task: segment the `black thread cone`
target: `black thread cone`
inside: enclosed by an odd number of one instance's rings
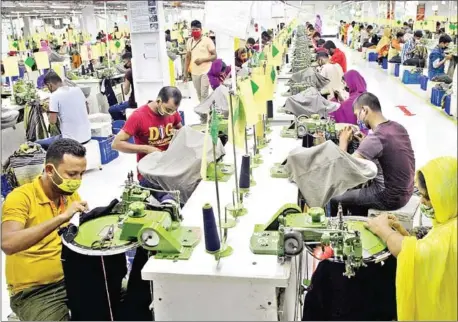
[[[248,189],[250,186],[250,156],[248,155],[243,155],[242,158],[239,183],[239,188],[244,189]]]
[[[313,143],[314,139],[312,134],[308,133],[304,136],[303,135],[302,143],[302,147],[308,148],[313,147]]]
[[[203,207],[203,216],[204,230],[205,244],[207,252],[213,253],[219,251],[221,247],[220,240],[218,234],[215,218],[212,206],[209,204],[205,204]]]
[[[273,102],[272,100],[268,100],[267,103],[267,117],[268,119],[272,119],[274,115],[273,114]]]

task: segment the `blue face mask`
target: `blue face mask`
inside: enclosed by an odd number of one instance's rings
[[[357,122],[360,129],[361,130],[368,131],[369,129],[364,122],[360,119],[360,115],[362,111],[362,109],[361,109],[358,115]]]

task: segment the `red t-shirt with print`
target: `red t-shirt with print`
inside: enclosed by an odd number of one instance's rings
[[[177,111],[175,114],[162,116],[152,111],[147,104],[136,109],[133,113],[127,120],[122,130],[134,138],[135,144],[142,145],[151,145],[163,151],[167,150],[173,134],[173,129],[182,121],[179,113]],[[137,153],[137,161],[140,161],[146,154],[141,153]]]
[[[331,60],[331,63],[339,64],[341,66],[344,73],[347,71],[347,65],[345,53],[338,49],[339,48],[335,49],[334,53],[331,57],[330,62]]]

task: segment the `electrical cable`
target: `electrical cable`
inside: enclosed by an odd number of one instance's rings
[[[110,295],[108,285],[106,272],[104,260],[103,256],[101,256],[102,270],[103,270],[105,286],[106,290],[108,303],[109,307],[111,321],[114,321],[113,313],[112,308]]]

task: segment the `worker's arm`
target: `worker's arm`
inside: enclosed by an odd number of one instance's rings
[[[401,251],[404,237],[409,236],[408,232],[404,229],[395,216],[390,214],[383,214],[373,218],[369,219],[366,224],[366,228],[370,230],[382,240],[387,246],[391,254],[395,257],[397,257]]]
[[[122,129],[116,136],[112,144],[112,148],[118,151],[125,153],[141,153],[148,154],[156,151],[160,151],[160,150],[152,146],[148,145],[141,145],[133,144],[127,141],[131,138],[131,135],[126,132]]]
[[[50,124],[56,124],[57,122],[59,110],[59,105],[58,101],[55,96],[51,95],[49,99],[48,115],[48,119]]]
[[[86,100],[85,104],[86,102],[86,109],[89,116],[90,112],[90,111],[88,102]]]
[[[433,62],[433,66],[434,68],[438,68],[447,62],[448,59],[449,61],[452,57],[451,55],[447,55],[443,60],[437,59]]]
[[[126,77],[124,80],[123,87],[123,91],[124,95],[128,95],[129,94],[131,85],[128,79]]]
[[[48,112],[48,119],[50,124],[56,124],[57,122],[58,117],[58,113],[54,112]]]
[[[81,202],[77,201],[72,203],[65,212],[54,217],[38,225],[27,228],[24,228],[28,215],[28,208],[24,199],[17,198],[18,196],[11,196],[5,201],[3,217],[1,242],[2,242],[1,248],[5,254],[10,255],[20,252],[29,248],[36,244],[57,229],[63,224],[69,221],[76,212],[82,212],[87,210],[87,206],[86,202]]]

